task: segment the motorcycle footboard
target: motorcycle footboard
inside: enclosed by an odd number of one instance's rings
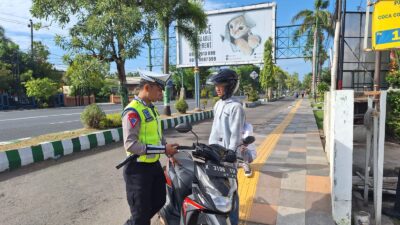
[[[181,216],[181,221],[181,225],[198,225],[202,224],[213,225],[231,225],[228,215],[207,213],[197,210],[193,210],[195,211],[188,211],[185,218],[182,217]],[[182,220],[183,219],[185,219],[185,221]]]
[[[162,224],[167,225],[175,225],[179,224],[180,218],[178,217],[180,217],[179,213],[176,213],[172,206],[168,206],[166,204],[159,212],[160,219],[162,220]]]

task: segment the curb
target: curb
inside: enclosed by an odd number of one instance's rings
[[[111,130],[100,131],[70,139],[66,139],[52,142],[45,142],[38,145],[24,148],[5,151],[0,151],[0,172],[7,170],[12,170],[27,165],[49,159],[57,159],[65,155],[68,155],[77,152],[88,150],[99,146],[103,146],[112,143],[121,141],[123,137],[122,128],[109,129]],[[180,123],[186,122],[190,123],[212,118],[214,115],[212,110],[210,110],[168,119],[162,119],[161,124],[163,131],[171,128]]]
[[[254,102],[244,102],[243,104],[244,108],[254,108],[262,104],[261,103],[260,101],[256,101]]]

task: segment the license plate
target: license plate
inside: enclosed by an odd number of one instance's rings
[[[235,168],[228,166],[223,166],[210,163],[206,163],[205,166],[205,170],[208,175],[218,177],[232,178],[236,178],[237,171]]]

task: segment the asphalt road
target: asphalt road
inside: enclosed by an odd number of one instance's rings
[[[120,142],[93,150],[90,150],[63,157],[57,160],[50,160],[25,167],[14,171],[0,173],[0,224],[15,225],[75,224],[84,225],[119,225],[124,223],[130,214],[126,200],[124,183],[121,170],[115,170],[115,166],[125,155]],[[256,145],[261,143],[274,124],[270,121],[276,117],[281,116],[288,111],[293,102],[292,100],[282,100],[257,107],[253,109],[246,109],[247,120],[253,124],[256,138]],[[182,145],[187,145],[193,142],[195,138],[190,134],[180,134],[173,130],[168,130],[165,134],[170,143],[176,142]],[[199,136],[201,142],[207,142],[211,127],[212,120],[208,120],[194,125],[194,130]],[[162,162],[165,163],[165,157]]]
[[[0,143],[17,139],[33,137],[49,133],[59,132],[84,128],[80,121],[80,115],[84,108],[85,107],[62,107],[60,108],[41,109],[23,110],[0,111]],[[101,104],[101,108],[107,113],[112,113],[121,112],[121,104]],[[190,109],[195,109],[195,101],[192,99],[187,100]],[[164,107],[162,102],[157,102],[156,104],[161,114]],[[175,111],[174,102],[171,102],[171,110],[173,114]]]

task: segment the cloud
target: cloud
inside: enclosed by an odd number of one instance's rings
[[[41,22],[44,27],[38,30],[33,31],[35,39],[41,40],[47,44],[49,41],[53,42],[55,34],[68,35],[68,29],[62,28],[58,26],[50,21],[39,20],[33,17],[30,12],[30,9],[32,5],[32,0],[14,0],[12,1],[0,1],[0,24],[5,30],[6,36],[8,37],[16,43],[20,45],[21,49],[26,49],[31,43],[26,41],[26,37],[30,38],[30,28],[28,27],[29,19],[32,19],[34,24],[35,23]]]
[[[299,73],[299,79],[302,80],[305,74],[311,72],[311,64],[309,61],[305,62],[304,59],[286,59],[282,60],[277,60],[277,65],[281,67],[284,70],[292,74],[296,72]]]
[[[44,27],[38,30],[33,30],[34,41],[40,41],[48,47],[50,52],[49,61],[54,64],[57,69],[65,70],[66,68],[62,61],[62,56],[65,52],[55,44],[54,38],[56,34],[64,36],[68,34],[68,28],[72,26],[67,24],[66,28],[62,28],[53,22],[49,21],[41,20],[34,18],[29,11],[32,5],[32,0],[24,0],[0,1],[0,2],[0,24],[5,30],[5,35],[14,42],[19,45],[21,50],[27,52],[31,47],[31,34],[29,26],[28,28],[29,19],[32,19],[34,24],[40,22]],[[71,24],[76,22],[76,18],[71,18]]]
[[[238,4],[237,2],[226,2],[222,1],[222,2],[207,0],[205,0],[204,3],[204,9],[208,11],[209,10],[216,10],[221,9],[234,7],[239,5]]]

